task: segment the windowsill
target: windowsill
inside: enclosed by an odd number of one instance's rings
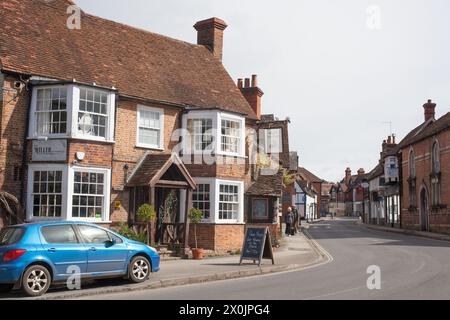
[[[136,144],[135,147],[138,148],[151,150],[164,151],[165,149],[158,146],[153,146],[141,144]]]
[[[216,153],[217,156],[221,156],[232,157],[246,159],[249,157],[240,154],[238,153],[232,153],[220,151]]]
[[[61,139],[82,140],[89,141],[100,142],[108,144],[113,144],[117,143],[113,140],[107,140],[104,138],[95,137],[89,136],[80,136],[78,135],[72,136],[65,134],[63,135],[57,135],[37,136],[33,136],[27,137],[27,140],[45,141]],[[48,138],[46,139],[41,139],[43,138]]]
[[[111,144],[115,144],[115,141],[113,140],[108,140],[105,138],[101,137],[78,135],[79,134],[69,137],[70,139],[81,140],[91,141],[107,143]]]
[[[214,222],[210,222],[213,224],[231,225],[245,225],[245,222],[239,222],[236,220],[230,220],[232,221],[224,220],[218,220]]]

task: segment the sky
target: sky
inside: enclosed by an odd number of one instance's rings
[[[279,119],[290,118],[290,149],[299,153],[300,164],[325,180],[336,181],[342,179],[346,167],[351,167],[354,173],[360,168],[370,171],[378,162],[382,142],[392,131],[399,140],[424,120],[422,105],[430,98],[437,103],[437,118],[450,111],[450,42],[448,38],[450,6],[449,0],[257,0],[94,0],[76,0],[77,5],[88,13],[193,43],[196,43],[196,32],[192,26],[198,21],[215,16],[225,20],[229,26],[225,31],[223,64],[234,79],[258,75],[259,85],[265,93],[263,100],[263,114],[275,114]]]

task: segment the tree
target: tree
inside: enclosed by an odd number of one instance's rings
[[[146,223],[147,233],[147,241],[150,246],[151,242],[151,223],[155,220],[156,216],[156,212],[153,206],[148,204],[144,204],[138,208],[138,217],[141,221]]]
[[[191,208],[188,215],[190,222],[194,224],[194,234],[195,244],[195,248],[198,249],[197,236],[197,223],[198,225],[201,221],[203,217],[203,215],[202,211],[196,208]]]

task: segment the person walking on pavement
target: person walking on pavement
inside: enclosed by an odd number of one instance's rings
[[[287,236],[291,236],[293,235],[293,231],[294,215],[290,206],[287,210],[287,213],[285,218],[286,228],[285,232]]]
[[[294,221],[294,225],[293,223],[294,229],[295,234],[299,232],[299,219],[300,221],[299,213],[296,207],[293,208]]]

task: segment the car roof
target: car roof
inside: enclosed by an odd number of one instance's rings
[[[10,226],[11,227],[23,227],[36,226],[40,226],[47,225],[45,226],[52,225],[59,225],[76,224],[81,225],[79,224],[97,226],[97,225],[92,223],[80,221],[39,221],[41,222],[36,222],[26,223]]]

